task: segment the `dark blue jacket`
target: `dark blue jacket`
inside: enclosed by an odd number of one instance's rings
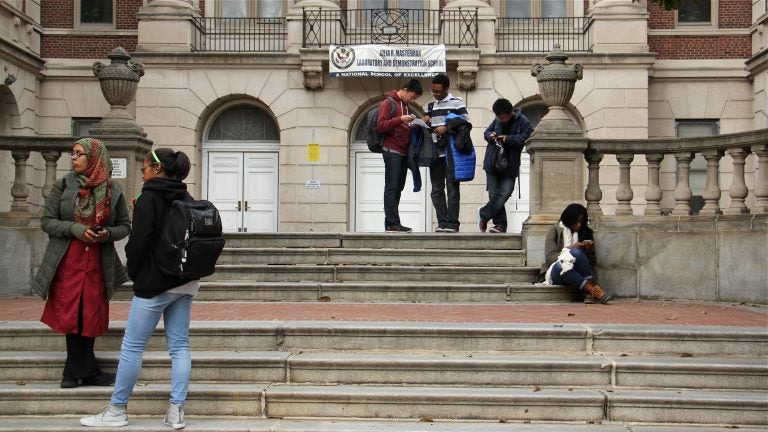
[[[520,164],[521,153],[525,145],[525,143],[532,133],[533,129],[527,117],[523,115],[520,109],[514,109],[514,117],[510,120],[511,124],[511,129],[502,144],[507,152],[510,164],[510,169],[503,177],[518,177]],[[494,131],[497,135],[503,135],[502,130],[503,123],[495,119],[484,132],[484,138],[487,142],[489,146],[495,144],[490,136]],[[491,153],[487,147],[483,164],[483,168],[487,173],[491,171],[490,165],[491,165],[490,157]]]

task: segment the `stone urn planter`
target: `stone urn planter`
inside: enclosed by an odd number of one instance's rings
[[[537,80],[543,102],[549,107],[549,112],[541,121],[557,122],[558,124],[543,125],[549,128],[560,128],[573,129],[568,124],[578,127],[567,114],[564,107],[569,103],[574,91],[576,81],[582,79],[582,64],[565,65],[565,61],[569,58],[561,49],[559,44],[555,44],[554,49],[546,56],[547,64],[536,64],[532,66],[531,73]]]
[[[111,109],[100,122],[91,128],[91,134],[137,133],[146,136],[142,128],[137,125],[134,118],[128,112],[127,107],[134,99],[140,78],[144,75],[144,65],[130,61],[131,57],[121,46],[113,50],[107,57],[112,61],[108,66],[98,61],[93,64],[93,73],[99,79],[101,90]]]

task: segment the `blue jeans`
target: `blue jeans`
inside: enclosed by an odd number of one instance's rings
[[[452,228],[458,230],[460,224],[459,220],[460,200],[460,183],[446,177],[446,171],[447,167],[445,157],[441,157],[435,162],[434,166],[430,167],[430,178],[432,187],[431,192],[431,199],[434,207],[439,228]]]
[[[489,199],[488,203],[480,209],[479,214],[480,218],[484,220],[493,220],[494,225],[504,227],[506,230],[507,224],[507,218],[505,206],[507,201],[513,193],[516,177],[506,177],[497,175],[486,171],[487,184],[487,188]]]
[[[183,405],[186,399],[191,373],[191,360],[188,337],[191,307],[193,298],[190,294],[163,293],[150,299],[133,297],[123,340],[114,389],[111,400],[111,405],[126,406],[141,371],[144,349],[158,322],[163,315],[165,332],[169,353],[172,360],[170,403]]]
[[[560,273],[562,269],[560,263],[556,262],[552,268],[551,276],[554,284],[559,285],[564,285],[577,287],[581,290],[588,281],[593,279],[593,272],[587,255],[582,249],[576,248],[571,248],[570,253],[575,259],[573,268],[561,275]]]
[[[385,222],[385,229],[390,226],[400,226],[399,207],[401,193],[404,188],[407,175],[407,157],[387,150],[386,149],[382,152],[385,168],[384,204]]]

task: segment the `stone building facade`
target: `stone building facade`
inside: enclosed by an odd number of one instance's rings
[[[645,0],[536,0],[512,2],[483,0],[267,0],[224,3],[214,0],[128,0],[124,1],[4,0],[0,2],[0,72],[16,77],[15,82],[0,85],[0,136],[79,136],[109,111],[91,67],[116,47],[123,47],[146,69],[134,101],[128,109],[156,147],[172,147],[189,153],[194,165],[189,181],[194,194],[216,202],[230,231],[383,231],[382,190],[383,167],[379,155],[368,153],[361,139],[361,121],[386,91],[399,87],[403,79],[333,78],[328,75],[328,44],[344,42],[354,26],[373,26],[354,12],[374,8],[434,10],[438,26],[421,17],[421,32],[437,35],[427,43],[445,43],[452,93],[465,99],[474,128],[472,136],[479,153],[475,180],[462,184],[461,231],[475,231],[477,209],[485,200],[485,176],[480,167],[484,150],[482,131],[495,118],[490,108],[495,99],[505,96],[537,122],[547,111],[529,69],[557,44],[585,70],[567,109],[587,139],[641,139],[727,134],[768,127],[766,35],[766,0],[708,0],[683,11],[667,11]],[[420,231],[432,231],[435,224],[427,185],[417,194],[407,184],[401,208],[405,223]],[[24,163],[30,213],[42,206],[45,162],[41,154],[32,153]],[[601,161],[602,210],[613,215],[620,175],[616,158],[607,154]],[[517,232],[529,214],[530,179],[527,164],[507,208]],[[0,213],[12,207],[15,161],[9,149],[0,148]],[[662,213],[673,211],[678,172],[675,158],[666,156],[661,163]],[[640,216],[645,211],[646,161],[637,157],[632,163],[632,212]],[[700,154],[691,164],[692,206],[703,193],[706,165]],[[720,205],[728,207],[729,163],[722,163]],[[747,187],[752,188],[757,162],[753,154],[746,159]],[[319,144],[319,161],[309,161],[309,144]],[[58,162],[59,176],[69,168],[64,157]],[[428,90],[417,105],[431,101]],[[137,182],[138,173],[130,172],[127,180]],[[414,27],[403,27],[407,37]]]

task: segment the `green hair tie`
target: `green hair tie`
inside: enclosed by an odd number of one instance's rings
[[[154,150],[153,151],[152,149],[151,154],[153,158],[158,164],[162,164],[160,160],[156,154]]]

